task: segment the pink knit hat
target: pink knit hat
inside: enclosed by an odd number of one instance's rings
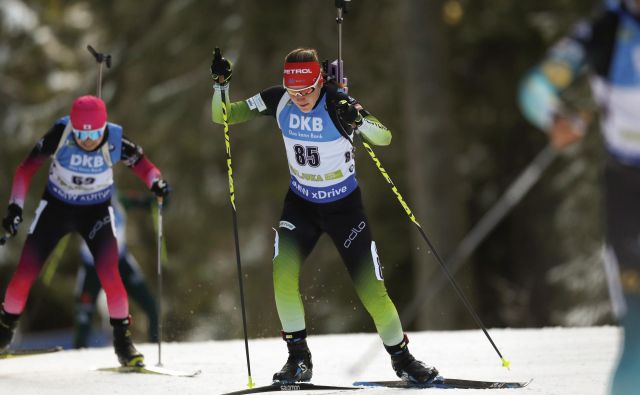
[[[101,129],[105,127],[107,119],[107,114],[104,102],[98,97],[88,95],[79,97],[74,101],[71,110],[70,116],[73,129],[80,131],[89,131]]]

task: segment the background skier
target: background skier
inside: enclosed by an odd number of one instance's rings
[[[9,345],[21,314],[24,310],[29,292],[45,261],[59,240],[69,232],[78,232],[87,244],[94,258],[97,274],[105,291],[114,338],[114,349],[122,366],[144,365],[144,358],[133,345],[129,329],[130,321],[127,295],[118,270],[118,250],[114,226],[113,209],[110,204],[113,188],[113,178],[112,165],[122,160],[158,196],[166,196],[169,192],[169,187],[154,164],[145,157],[141,148],[122,135],[122,126],[108,122],[105,104],[100,98],[93,96],[81,96],[74,101],[69,115],[59,119],[33,149],[27,158],[19,165],[14,178],[10,201],[2,226],[10,235],[15,236],[22,221],[22,213],[31,178],[48,158],[52,159],[47,184],[29,231],[17,268],[7,288],[0,316],[0,348],[5,348]]]
[[[572,33],[562,39],[550,49],[546,58],[525,77],[520,94],[521,107],[526,117],[541,129],[548,132],[550,140],[559,150],[582,139],[590,117],[564,105],[561,94],[579,77],[589,70],[593,96],[600,109],[600,123],[606,154],[604,176],[606,232],[605,263],[614,310],[624,330],[623,351],[612,381],[612,394],[635,394],[640,386],[640,265],[640,207],[637,200],[640,192],[640,84],[640,0],[607,0],[602,10],[591,20],[578,23]]]

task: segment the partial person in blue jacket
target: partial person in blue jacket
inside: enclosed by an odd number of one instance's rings
[[[147,317],[147,333],[149,342],[158,342],[158,314],[156,301],[150,291],[144,279],[144,275],[135,258],[129,251],[126,240],[126,228],[127,218],[126,209],[131,208],[150,208],[153,199],[144,197],[138,198],[113,192],[111,203],[113,209],[115,229],[118,248],[118,264],[121,277],[128,295],[141,307]],[[78,273],[76,292],[76,311],[73,342],[73,348],[85,348],[90,346],[89,341],[98,296],[102,288],[96,270],[94,260],[87,245],[83,241],[80,252],[82,263]]]
[[[552,145],[560,150],[582,139],[589,118],[568,108],[561,99],[562,93],[580,76],[588,73],[594,98],[600,110],[600,123],[606,154],[604,174],[604,188],[606,220],[606,270],[614,311],[624,331],[622,352],[611,383],[611,393],[615,395],[640,394],[640,132],[640,0],[607,0],[592,20],[579,22],[568,36],[564,37],[550,49],[545,59],[526,76],[520,89],[520,106],[528,120],[548,133]]]

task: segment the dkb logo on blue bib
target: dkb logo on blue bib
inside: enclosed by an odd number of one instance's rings
[[[96,156],[90,157],[92,156],[73,154],[70,159],[70,166],[80,166],[90,168],[101,168],[104,164],[104,158],[101,156]]]
[[[289,118],[289,127],[293,129],[298,129],[304,131],[310,131],[319,132],[323,130],[323,125],[322,118],[316,117],[310,117],[299,115],[292,113]]]

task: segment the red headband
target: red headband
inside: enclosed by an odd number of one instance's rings
[[[315,61],[310,62],[287,62],[284,66],[283,83],[285,87],[291,87],[296,86],[305,87],[310,86],[315,84],[321,74],[321,70],[320,63]]]

